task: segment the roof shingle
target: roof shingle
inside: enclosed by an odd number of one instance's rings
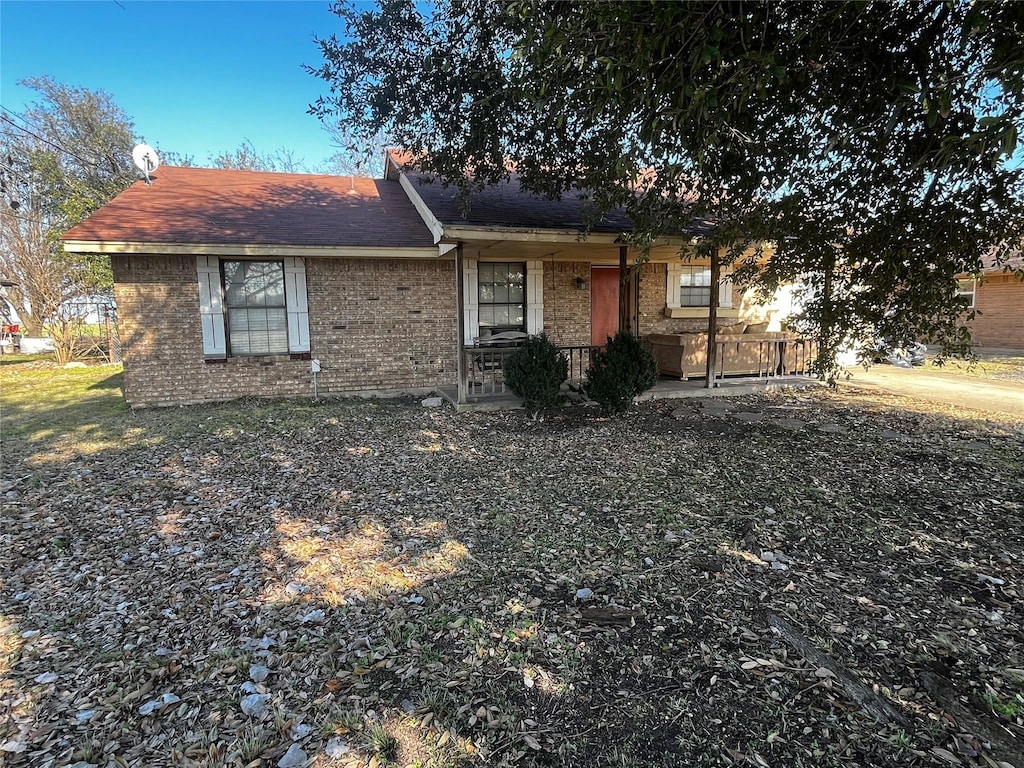
[[[563,231],[584,231],[588,202],[583,193],[554,200],[549,200],[522,188],[515,174],[508,180],[471,193],[465,211],[460,192],[454,187],[445,187],[435,179],[425,174],[413,171],[407,173],[420,197],[438,220],[446,226],[461,225],[495,227],[518,229],[543,229]],[[591,232],[621,233],[630,231],[633,227],[625,212],[620,209],[613,209],[591,225]]]
[[[589,221],[589,230],[598,233],[626,233],[632,231],[634,225],[625,210],[613,207],[596,221],[591,221],[591,196],[586,190],[572,189],[559,199],[551,200],[525,189],[511,165],[509,179],[479,190],[473,190],[464,202],[459,190],[453,186],[445,186],[437,177],[421,171],[415,156],[403,150],[388,149],[388,177],[397,178],[397,171],[404,172],[425,204],[443,226],[471,226],[515,229],[584,232]],[[704,234],[712,228],[709,222],[694,219],[682,235]]]
[[[139,181],[64,235],[65,240],[96,242],[277,245],[343,247],[431,247],[435,242],[398,181],[364,178],[162,166],[152,177],[152,186]]]

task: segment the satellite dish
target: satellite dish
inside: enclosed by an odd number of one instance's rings
[[[147,184],[151,183],[149,175],[158,168],[160,162],[156,151],[151,147],[145,144],[137,144],[132,151],[132,156],[134,164],[144,173]]]

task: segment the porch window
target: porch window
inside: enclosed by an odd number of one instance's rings
[[[977,281],[973,278],[957,279],[957,285],[956,296],[966,296],[969,300],[968,308],[975,308],[976,287]]]
[[[711,271],[710,267],[682,265],[680,276],[680,298],[679,307],[706,307],[710,306],[711,284]]]
[[[711,266],[669,262],[667,266],[666,275],[666,313],[668,317],[691,318],[706,317],[709,311],[711,292]],[[718,300],[718,305],[721,313],[735,313],[739,311],[733,309],[733,286],[731,266],[723,266],[721,271]]]
[[[231,355],[264,355],[288,353],[288,322],[283,261],[236,261],[222,260],[221,264],[226,311],[228,347]]]
[[[478,266],[478,287],[479,327],[493,333],[512,330],[526,331],[526,264],[519,262],[480,262]]]

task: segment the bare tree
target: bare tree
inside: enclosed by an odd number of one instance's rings
[[[62,303],[75,295],[79,287],[77,280],[69,279],[67,262],[58,256],[47,237],[48,228],[40,211],[30,205],[19,205],[15,210],[10,203],[22,201],[7,199],[0,206],[0,272],[17,284],[7,289],[28,335],[42,336],[44,320],[54,316]]]
[[[296,156],[292,150],[282,146],[272,152],[264,153],[257,149],[250,139],[246,139],[238,148],[232,151],[226,151],[208,158],[208,165],[214,168],[238,170],[269,171],[288,173],[304,173],[308,172],[303,158]]]
[[[61,235],[139,178],[131,162],[131,149],[135,139],[132,122],[107,93],[68,86],[44,77],[22,81],[40,94],[41,98],[19,114],[3,108],[0,114],[0,185],[3,199],[0,203],[0,272],[16,284],[7,290],[29,334],[42,335],[45,327],[58,322],[68,301],[85,295],[107,292],[113,284],[108,257],[70,255],[62,249]]]
[[[383,153],[388,141],[382,130],[368,137],[350,129],[347,125],[339,121],[324,120],[323,125],[337,151],[324,161],[321,167],[322,172],[339,175],[354,176],[368,176],[377,178],[383,175]]]

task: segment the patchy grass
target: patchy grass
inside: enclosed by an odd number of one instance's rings
[[[679,400],[648,404],[619,420],[576,407],[536,424],[519,413],[457,415],[401,401],[247,402],[131,413],[124,408],[107,368],[61,370],[28,366],[3,366],[2,547],[0,570],[0,737],[6,765],[242,766],[275,764],[297,743],[314,765],[483,766],[899,765],[968,764],[989,747],[923,686],[922,672],[938,670],[977,717],[1019,730],[1024,682],[1019,591],[1024,574],[1024,425],[1020,420],[869,394],[812,391],[742,399],[730,413]],[[768,612],[788,617],[822,651],[897,707],[906,723],[875,723],[824,668],[809,663],[768,627]]]
[[[929,358],[928,364],[923,370],[956,374],[980,378],[986,378],[1024,382],[1024,353],[1017,355],[1005,355],[985,357],[973,362],[969,362],[950,359],[945,361],[939,366],[934,358]]]
[[[2,423],[5,442],[44,444],[55,448],[64,437],[79,448],[88,450],[93,439],[102,439],[108,428],[127,408],[122,396],[122,370],[120,365],[104,365],[64,369],[52,363],[49,355],[5,356],[0,363],[0,405],[3,409]]]

